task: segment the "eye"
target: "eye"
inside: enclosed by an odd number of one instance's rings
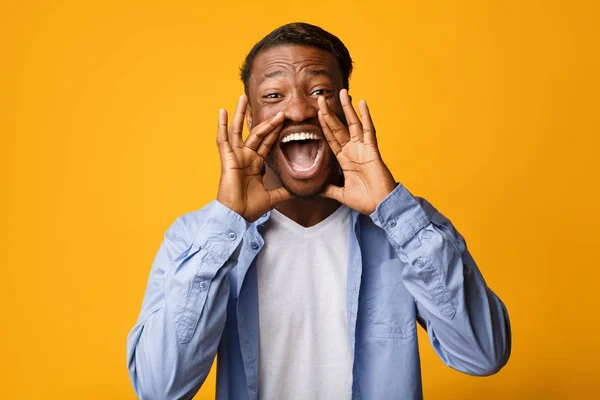
[[[266,94],[268,95],[263,96],[263,98],[268,99],[277,99],[281,97],[282,96],[278,93],[275,92],[271,93]]]
[[[319,96],[323,96],[327,95],[330,91],[326,89],[316,89],[310,94],[318,97]]]

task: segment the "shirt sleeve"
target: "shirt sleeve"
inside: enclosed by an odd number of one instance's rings
[[[467,249],[465,240],[448,219],[424,199],[413,196],[403,185],[399,184],[396,189],[381,202],[371,216],[375,224],[385,230],[392,246],[405,266],[402,275],[403,283],[415,299],[419,319],[426,328],[430,342],[438,355],[447,365],[460,371],[474,375],[490,375],[501,369],[508,360],[511,348],[511,334],[508,314],[505,306],[486,284],[474,260]]]
[[[216,201],[202,209],[178,218],[167,231],[152,266],[140,314],[137,322],[127,337],[127,357],[130,378],[137,396],[141,399],[189,399],[198,391],[210,371],[224,327],[229,290],[228,272],[236,265],[238,249],[249,224],[239,215]]]

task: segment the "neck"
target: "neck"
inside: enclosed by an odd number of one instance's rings
[[[274,208],[279,212],[300,225],[306,227],[313,226],[324,220],[339,208],[340,203],[335,200],[316,195],[309,198],[294,198],[280,203]],[[279,180],[270,168],[267,167],[263,179],[266,189],[271,190],[282,186]],[[338,174],[332,174],[331,179],[329,179],[330,183],[338,183],[341,178]]]
[[[307,227],[313,226],[324,220],[339,208],[340,203],[334,200],[320,197],[316,197],[308,199],[303,199],[295,198],[278,204],[275,209],[284,215],[302,226]]]

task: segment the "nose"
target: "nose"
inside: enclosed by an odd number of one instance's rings
[[[318,106],[317,101],[302,95],[298,94],[291,97],[286,105],[285,109],[283,110],[285,114],[287,119],[296,122],[301,122],[305,121],[309,119],[316,119],[318,114]]]

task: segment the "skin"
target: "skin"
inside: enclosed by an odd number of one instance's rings
[[[261,52],[254,61],[248,89],[250,102],[245,95],[241,95],[230,128],[227,124],[227,111],[220,110],[217,140],[221,161],[221,176],[217,200],[252,223],[273,207],[302,226],[312,226],[323,220],[337,209],[341,203],[364,214],[371,214],[376,207],[396,186],[396,182],[380,155],[373,125],[366,102],[359,101],[360,119],[356,114],[347,91],[342,85],[342,76],[336,60],[333,55],[321,49],[304,46],[279,46]],[[291,171],[280,147],[280,141],[287,133],[309,131],[319,134],[322,139],[322,166],[308,178],[300,178]],[[245,141],[242,136],[244,117],[250,131]],[[267,166],[264,178],[260,172],[264,162]],[[338,173],[341,167],[343,177]]]

